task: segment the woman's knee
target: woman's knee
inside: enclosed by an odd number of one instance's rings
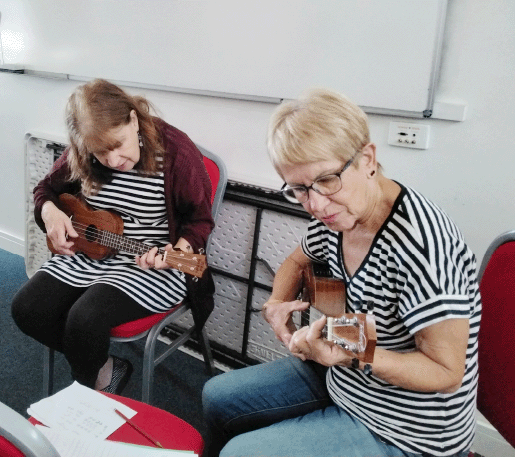
[[[204,413],[206,418],[212,418],[216,413],[224,410],[227,403],[234,395],[234,391],[229,386],[230,383],[226,381],[230,376],[231,371],[214,377],[208,380],[203,387],[202,396],[202,402]],[[231,391],[233,392],[231,396]]]
[[[20,329],[37,329],[53,325],[60,319],[65,296],[56,293],[61,287],[62,283],[45,272],[39,271],[28,281],[22,287],[15,295],[11,303],[11,314],[13,319]]]
[[[64,332],[65,345],[86,345],[90,346],[105,345],[110,338],[110,326],[107,320],[99,313],[95,313],[93,308],[84,309],[79,303],[75,303],[73,307],[69,310],[66,320]]]
[[[14,321],[19,328],[26,333],[35,325],[38,325],[39,319],[35,318],[35,313],[36,309],[33,302],[27,298],[22,288],[14,297],[11,303],[11,315]]]

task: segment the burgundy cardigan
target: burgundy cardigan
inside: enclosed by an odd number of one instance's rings
[[[186,238],[195,252],[206,247],[207,239],[214,226],[211,210],[211,182],[204,165],[202,154],[186,134],[158,118],[153,118],[165,149],[164,168],[165,203],[167,208],[170,243],[175,244],[180,237]],[[42,205],[50,199],[59,207],[58,196],[63,193],[78,194],[81,188],[80,181],[71,181],[68,163],[68,147],[54,164],[50,172],[34,187],[35,221],[44,232],[46,227],[41,217]],[[214,286],[211,274],[208,269],[199,281],[194,281],[190,275],[186,275],[188,294],[192,309],[193,316],[197,329],[201,329],[214,307]]]

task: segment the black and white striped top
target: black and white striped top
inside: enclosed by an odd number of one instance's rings
[[[361,303],[373,300],[377,331],[377,347],[400,352],[415,350],[414,334],[427,326],[452,318],[469,318],[470,326],[465,373],[462,385],[457,392],[450,394],[416,392],[397,387],[355,368],[333,367],[328,371],[327,383],[330,394],[335,403],[356,417],[383,439],[409,452],[430,454],[436,456],[447,456],[469,449],[474,439],[478,369],[477,355],[481,305],[476,272],[476,261],[457,227],[443,211],[414,190],[401,185],[402,189],[389,216],[377,234],[368,254],[354,276],[349,277],[342,263],[342,234],[329,230],[323,223],[313,219],[302,241],[303,252],[314,261],[328,262],[334,276],[343,279],[346,285],[348,312],[360,312]]]
[[[71,285],[79,287],[87,287],[96,283],[110,284],[122,290],[144,307],[154,312],[165,312],[184,299],[186,293],[185,274],[173,269],[159,270],[152,269],[144,270],[135,265],[134,254],[121,250],[114,257],[100,260],[93,260],[81,253],[71,256],[57,255],[43,265],[41,269]],[[99,193],[86,199],[93,208],[118,212],[124,223],[124,236],[138,240],[149,245],[162,247],[169,243],[169,237],[164,190],[164,178],[162,174],[151,177],[140,176],[135,170],[125,172],[112,171],[112,181],[103,186]]]

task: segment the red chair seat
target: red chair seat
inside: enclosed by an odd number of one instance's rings
[[[180,450],[191,450],[201,456],[204,448],[204,440],[198,431],[192,426],[183,420],[166,411],[138,401],[131,399],[110,394],[104,394],[122,403],[138,412],[131,420],[157,440],[164,448]],[[123,425],[107,438],[113,441],[119,441],[128,443],[152,446],[151,442],[128,424]]]
[[[133,321],[122,324],[111,329],[111,337],[128,338],[132,337],[149,330],[172,312],[175,308],[167,312],[155,314]]]
[[[183,420],[166,411],[141,402],[136,400],[111,394],[103,393],[105,395],[116,400],[137,411],[137,414],[130,420],[147,432],[155,439],[166,449],[182,450],[193,451],[200,456],[204,448],[204,440],[198,431],[192,426]],[[116,430],[107,438],[108,440],[140,445],[155,447],[152,442],[128,424],[126,423]],[[32,417],[28,420],[33,424],[37,424],[38,422]],[[13,457],[18,457],[19,454],[13,454]]]
[[[0,437],[0,455],[3,457],[25,457],[23,453],[18,449],[9,441],[5,438],[4,437]]]

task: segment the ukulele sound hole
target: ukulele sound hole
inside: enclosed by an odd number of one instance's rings
[[[98,229],[93,225],[89,225],[86,230],[85,233],[85,237],[88,242],[93,242],[97,240],[98,238]]]

